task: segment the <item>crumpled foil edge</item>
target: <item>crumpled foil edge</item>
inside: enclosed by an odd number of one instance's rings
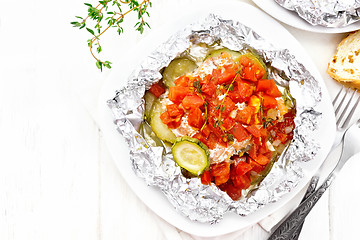
[[[225,20],[218,16],[211,14],[207,18],[190,25],[171,37],[146,58],[131,75],[126,86],[118,91],[113,99],[108,100],[107,104],[112,111],[117,129],[124,137],[130,151],[130,160],[136,175],[144,179],[148,185],[157,186],[167,197],[176,210],[194,221],[205,222],[213,224],[219,222],[226,212],[235,212],[241,216],[245,216],[260,209],[270,203],[275,202],[295,187],[304,175],[301,166],[303,162],[313,160],[320,144],[313,140],[311,129],[316,130],[321,113],[315,109],[322,98],[321,88],[316,80],[304,66],[295,59],[287,49],[276,49],[251,29],[238,22],[230,20]],[[221,45],[233,50],[240,50],[246,45],[256,49],[259,55],[269,64],[273,70],[270,74],[277,82],[290,85],[290,91],[297,101],[297,115],[295,119],[296,127],[294,131],[294,137],[286,152],[284,152],[265,179],[261,182],[256,191],[249,193],[247,197],[235,202],[225,193],[221,191],[213,184],[209,186],[201,184],[200,179],[196,178],[188,179],[182,176],[180,169],[173,161],[171,151],[165,148],[165,155],[162,147],[151,147],[138,132],[140,124],[143,120],[144,106],[144,93],[155,82],[159,81],[162,77],[160,70],[169,64],[171,60],[187,49],[193,43],[204,42],[209,44],[221,38]]]
[[[294,11],[302,18],[312,25],[317,25],[327,27],[344,27],[356,22],[360,20],[360,0],[324,0],[320,1],[304,0],[273,0],[281,6],[289,10]]]

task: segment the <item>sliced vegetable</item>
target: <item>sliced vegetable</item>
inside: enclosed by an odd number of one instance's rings
[[[227,48],[222,48],[220,49],[214,50],[209,53],[206,58],[207,59],[214,57],[218,57],[219,56],[224,52],[230,55],[234,61],[238,61],[239,59],[243,54],[239,52],[231,50]]]
[[[207,147],[202,142],[197,139],[185,136],[185,137],[178,138],[172,147],[172,152],[175,162],[181,167],[185,169],[191,173],[197,176],[201,175],[205,169],[209,167],[210,162],[209,155],[209,151]]]
[[[150,114],[152,106],[155,100],[157,99],[156,96],[151,93],[152,92],[147,91],[145,94],[144,98],[145,102],[145,112],[144,112],[146,120],[149,122],[150,120]]]
[[[180,77],[186,74],[192,72],[195,68],[196,70],[197,66],[195,62],[187,58],[177,58],[172,61],[165,69],[163,73],[163,81],[165,85],[169,88],[170,87],[175,86],[175,85],[174,81]]]
[[[155,134],[162,140],[167,141],[173,143],[175,142],[176,138],[175,134],[171,131],[167,125],[163,123],[160,117],[164,110],[162,109],[162,105],[159,99],[158,99],[154,101],[151,111],[150,116],[150,125]]]

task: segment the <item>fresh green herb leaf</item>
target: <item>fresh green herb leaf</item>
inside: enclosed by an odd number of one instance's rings
[[[195,80],[197,81],[193,81],[193,86],[196,88],[197,92],[202,93],[200,81],[199,83],[199,80]]]
[[[99,37],[111,28],[115,28],[118,35],[120,35],[124,30],[120,25],[123,21],[126,15],[132,12],[137,12],[138,21],[135,25],[135,30],[140,32],[142,34],[146,28],[150,29],[150,25],[146,21],[144,17],[149,17],[148,8],[152,6],[151,0],[99,0],[97,7],[89,3],[84,3],[87,8],[88,15],[84,18],[80,16],[74,16],[82,21],[74,21],[70,23],[73,27],[77,27],[81,29],[85,28],[93,37],[87,41],[91,54],[96,61],[96,67],[102,71],[103,66],[110,69],[111,67],[111,62],[100,60],[93,52],[93,45],[96,45],[96,53],[99,54],[102,50]],[[125,12],[121,11],[123,6],[129,9]],[[90,27],[90,23],[94,23],[93,27]]]

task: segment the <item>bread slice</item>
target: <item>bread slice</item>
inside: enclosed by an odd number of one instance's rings
[[[327,73],[333,78],[338,81],[344,84],[355,88],[360,89],[360,29],[359,31],[352,33],[342,40],[338,46],[336,52],[331,61],[328,65]]]

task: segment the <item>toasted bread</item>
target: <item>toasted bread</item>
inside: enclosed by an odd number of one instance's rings
[[[360,89],[360,29],[359,31],[352,33],[342,40],[338,46],[335,54],[332,59],[328,65],[327,73],[333,78],[338,81],[348,86]]]

